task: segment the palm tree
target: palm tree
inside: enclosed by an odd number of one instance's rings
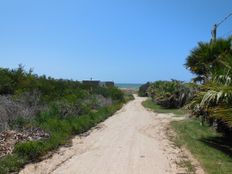
[[[220,39],[214,42],[210,43],[204,43],[200,42],[196,48],[192,50],[190,54],[187,58],[185,66],[193,73],[197,75],[195,80],[203,82],[202,85],[199,85],[199,90],[196,94],[192,101],[186,107],[191,111],[194,116],[203,118],[201,119],[203,124],[206,120],[210,123],[217,123],[217,127],[221,127],[224,133],[232,132],[232,50],[231,45],[232,37],[227,39]]]
[[[211,124],[216,123],[217,127],[225,133],[232,133],[232,56],[228,55],[223,57],[223,60],[218,61],[218,69],[211,73],[212,75],[210,79],[202,85],[200,86],[200,90],[190,104],[185,107],[190,109],[195,116],[202,118],[202,123],[207,121]]]
[[[188,69],[193,73],[197,75],[198,76],[192,80],[196,81],[205,82],[212,77],[212,75],[216,70],[216,72],[222,69],[222,61],[223,61],[228,58],[227,57],[232,55],[231,47],[231,43],[232,39],[228,38],[229,39],[218,39],[217,41],[210,43],[199,42],[197,47],[193,49],[188,57],[187,57],[185,65],[187,69]]]

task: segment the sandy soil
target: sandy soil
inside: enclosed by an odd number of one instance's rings
[[[27,165],[19,174],[46,174],[50,173],[55,174],[107,174],[169,174],[186,173],[186,169],[176,164],[182,161],[183,154],[182,150],[177,148],[168,140],[166,132],[170,121],[174,119],[180,119],[169,114],[158,114],[151,112],[144,108],[141,103],[144,99],[137,96],[135,100],[130,102],[114,115],[84,135],[80,136],[76,136],[73,140],[73,145],[70,147],[64,147],[60,149],[50,158],[38,163]]]

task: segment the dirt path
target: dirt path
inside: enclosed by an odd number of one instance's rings
[[[141,104],[144,99],[137,96],[135,100],[130,102],[114,115],[101,124],[84,136],[78,136],[73,139],[73,145],[70,147],[62,148],[50,158],[39,163],[27,165],[20,173],[23,174],[46,174],[50,173],[55,174],[167,174],[186,173],[184,168],[180,168],[176,163],[181,160],[180,154],[180,150],[173,146],[167,138],[165,133],[169,122],[174,118],[168,114],[156,114],[145,109]]]

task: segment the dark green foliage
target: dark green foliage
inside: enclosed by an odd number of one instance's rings
[[[197,93],[195,97],[187,107],[191,111],[194,116],[199,117],[202,119],[202,123],[207,122],[212,125],[216,125],[216,128],[221,131],[230,136],[232,135],[232,115],[231,117],[232,110],[231,106],[232,102],[232,85],[230,81],[226,82],[224,78],[219,80],[218,78],[215,78],[208,81],[201,86],[201,92]]]
[[[81,83],[77,81],[58,79],[53,78],[44,76],[40,76],[33,74],[31,70],[28,72],[24,70],[23,66],[20,65],[17,69],[12,70],[0,68],[0,96],[5,95],[10,96],[2,99],[2,107],[0,111],[6,113],[4,116],[4,120],[8,119],[8,120],[12,121],[18,117],[28,118],[35,117],[39,113],[46,110],[49,106],[56,107],[59,111],[59,115],[63,117],[86,114],[93,110],[99,109],[99,108],[110,105],[115,102],[119,102],[124,100],[124,95],[122,91],[115,87],[106,87],[94,85],[94,86]]]
[[[25,158],[25,157],[30,160],[35,160],[40,156],[42,155],[44,147],[44,143],[41,141],[37,141],[31,142],[33,141],[29,141],[21,144],[18,144],[15,146],[15,150],[14,150],[16,154],[18,154],[20,157]]]
[[[17,156],[19,155],[14,154],[12,155],[8,155],[0,159],[0,174],[4,174],[14,172],[19,170],[19,168],[21,168],[24,163],[25,165],[26,160],[24,158]]]
[[[9,122],[9,125],[11,129],[15,130],[19,130],[24,128],[31,127],[31,120],[21,117],[17,117],[16,119]]]
[[[55,79],[50,77],[42,76],[37,75],[32,73],[32,71],[26,72],[21,65],[17,69],[13,70],[6,69],[0,68],[0,95],[15,94],[19,95],[25,92],[31,92],[37,89],[41,93],[42,101],[46,102],[55,101],[64,98],[68,98],[73,101],[77,98],[84,98],[89,95],[96,94],[102,95],[105,97],[111,97],[116,100],[121,100],[123,96],[120,90],[114,87],[89,86],[85,84],[81,84],[80,82],[76,81],[59,79]]]
[[[217,129],[223,132],[227,135],[232,136],[232,81],[231,83],[232,75],[232,59],[231,38],[226,39],[220,39],[215,42],[211,43],[203,43],[199,44],[197,48],[194,49],[188,57],[186,63],[186,67],[196,74],[198,78],[202,77],[203,81],[202,85],[199,86],[199,91],[188,106],[186,107],[191,111],[193,115],[202,119],[202,123],[207,122],[212,125],[216,126]]]
[[[197,47],[192,50],[190,54],[187,58],[185,65],[187,69],[188,69],[193,73],[197,75],[197,77],[193,80],[197,81],[201,81],[203,82],[207,80],[211,77],[212,73],[217,72],[223,70],[224,66],[223,63],[225,59],[227,59],[228,55],[230,58],[232,54],[231,45],[231,38],[227,38],[229,39],[219,39],[215,42],[211,43],[206,43],[200,42]]]
[[[122,101],[124,99],[124,95],[122,91],[115,87],[112,87],[108,88],[108,89],[110,93],[110,97],[114,100],[118,101]]]
[[[7,69],[2,69],[1,67],[0,72],[0,94],[12,94],[14,92],[14,88],[15,86],[13,82],[13,79],[11,77],[11,72]]]
[[[160,105],[165,108],[180,108],[184,105],[190,100],[193,95],[194,91],[191,85],[183,83],[183,82],[175,80],[171,80],[173,81],[157,81],[151,84],[150,85],[147,91],[150,97],[152,98],[153,102],[158,103],[156,104]]]
[[[123,92],[116,87],[99,87],[101,86],[98,87],[94,89],[93,90],[94,93],[101,95],[107,98],[108,98],[108,97],[113,99],[114,100],[118,101],[122,101],[124,96]],[[106,89],[108,90],[105,90]]]
[[[146,83],[141,86],[140,87],[138,93],[139,96],[142,97],[147,97],[148,95],[147,91],[150,85],[150,82],[148,82]]]

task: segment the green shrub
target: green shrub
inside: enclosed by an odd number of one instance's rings
[[[126,102],[127,102],[135,99],[133,95],[134,94],[124,94],[125,103]]]
[[[138,95],[141,97],[147,97],[148,95],[148,91],[147,91],[150,85],[150,83],[148,82],[146,83],[141,86],[140,87],[138,93]]]
[[[9,126],[13,129],[21,129],[26,127],[30,127],[31,125],[31,120],[21,117],[17,117],[16,119],[9,122]]]
[[[152,98],[153,102],[158,103],[156,104],[160,105],[165,108],[180,108],[186,104],[193,96],[195,92],[194,88],[188,84],[186,84],[180,81],[174,80],[170,81],[157,81],[151,84],[150,85],[147,91],[150,97]]]
[[[4,174],[9,173],[16,171],[17,171],[24,165],[26,160],[23,158],[22,158],[15,154],[11,155],[8,155],[0,159],[0,174]]]
[[[44,142],[40,141],[28,141],[28,142],[17,144],[16,145],[14,151],[17,154],[21,157],[26,157],[27,160],[31,160],[33,161],[35,160],[44,153],[43,148],[44,150],[45,145],[44,147]]]
[[[211,125],[214,125],[218,130],[223,132],[227,136],[232,138],[232,106],[231,108],[232,100],[232,70],[232,52],[231,45],[232,37],[230,37],[226,39],[218,39],[214,42],[206,43],[200,42],[197,47],[193,49],[187,58],[185,66],[193,73],[197,76],[194,80],[202,83],[201,84],[199,90],[191,102],[187,107],[191,112],[193,116],[201,118],[203,125],[205,121]]]

